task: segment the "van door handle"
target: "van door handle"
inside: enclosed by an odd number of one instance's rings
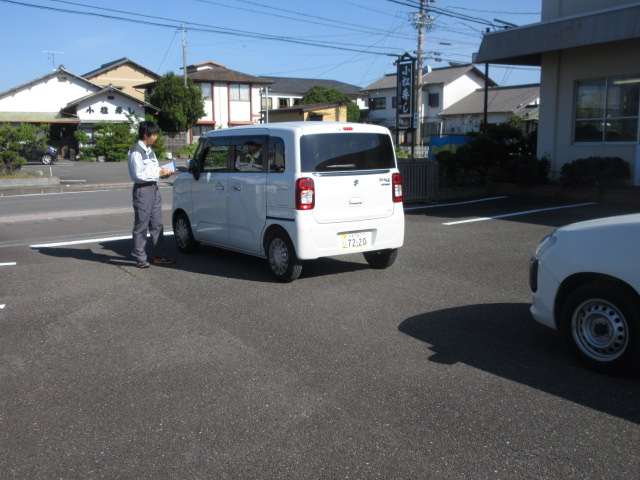
[[[215,186],[215,190],[219,190],[221,191],[225,190],[225,189],[224,185],[218,184]]]
[[[235,185],[233,188],[234,191],[241,191],[241,189],[242,189],[240,185]]]

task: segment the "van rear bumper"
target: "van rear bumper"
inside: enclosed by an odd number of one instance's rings
[[[297,212],[295,221],[287,225],[283,225],[289,233],[294,245],[298,258],[302,260],[307,260],[325,257],[379,250],[400,248],[403,244],[404,238],[404,215],[402,203],[395,204],[394,213],[389,217],[370,220],[320,224],[314,219],[312,212],[308,211]],[[341,244],[342,233],[371,232],[371,244],[361,247],[349,249],[344,249]]]

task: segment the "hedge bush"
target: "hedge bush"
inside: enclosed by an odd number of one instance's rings
[[[560,183],[564,186],[587,187],[611,187],[620,185],[631,177],[630,165],[619,157],[596,157],[594,156],[573,161],[564,165],[561,170]]]

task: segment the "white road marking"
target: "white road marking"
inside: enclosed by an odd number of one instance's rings
[[[476,203],[495,200],[504,199],[509,198],[506,196],[500,196],[496,197],[492,197],[486,198],[467,201],[451,203],[431,205],[422,206],[414,207],[408,207],[404,209],[406,211],[424,209],[436,208],[443,207],[460,205]]]
[[[43,244],[30,245],[31,248],[36,249],[51,248],[65,246],[77,245],[91,243],[102,243],[114,241],[124,240],[131,239],[131,235],[126,235],[124,236],[119,236],[99,238],[88,239],[73,241],[59,242]],[[173,235],[173,231],[165,231],[164,236]]]
[[[523,215],[547,211],[579,207],[584,206],[595,205],[597,202],[590,202],[578,204],[568,205],[553,207],[539,209],[512,213],[500,215],[489,217],[482,217],[452,222],[443,223],[443,225],[448,226],[475,222],[491,220]]]
[[[14,262],[7,262],[3,263],[0,263],[0,266],[14,266],[18,263]],[[0,304],[0,309],[4,309],[6,305],[7,304]]]

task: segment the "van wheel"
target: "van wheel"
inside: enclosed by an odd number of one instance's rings
[[[173,225],[174,235],[178,249],[182,252],[187,253],[192,253],[196,251],[200,243],[196,241],[193,235],[189,220],[185,213],[179,213],[174,219]]]
[[[287,283],[291,282],[298,278],[302,269],[302,262],[298,259],[291,241],[286,233],[280,232],[274,232],[269,238],[267,245],[267,258],[271,273],[275,276],[276,279],[282,282]]]
[[[395,261],[398,253],[398,249],[387,249],[385,250],[380,250],[376,251],[364,252],[363,255],[365,259],[370,266],[375,269],[384,269],[390,267]]]

